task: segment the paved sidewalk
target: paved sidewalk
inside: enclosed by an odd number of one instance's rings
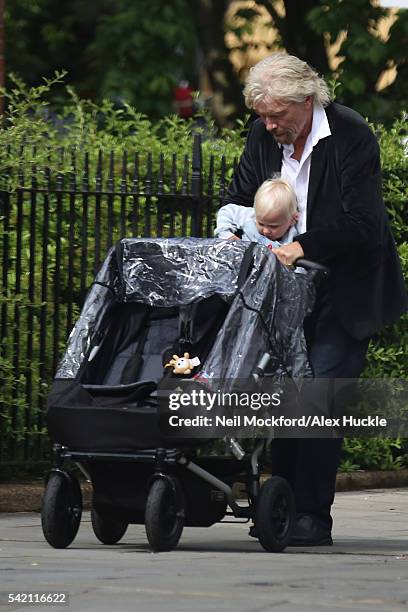
[[[26,604],[19,607],[5,603],[4,594],[10,592],[39,591],[68,592],[70,608],[76,612],[91,611],[192,612],[210,611],[258,612],[272,610],[287,612],[298,610],[305,612],[344,610],[389,612],[406,610],[408,603],[408,489],[339,493],[336,497],[334,512],[335,519],[334,546],[310,549],[290,548],[280,554],[264,553],[258,542],[247,537],[248,526],[237,523],[216,525],[210,528],[186,528],[177,549],[169,553],[152,554],[147,544],[143,526],[130,526],[121,543],[108,547],[98,543],[91,529],[89,513],[85,513],[78,536],[69,549],[55,551],[45,543],[41,531],[39,514],[0,514],[0,568],[2,597],[0,611],[28,608]],[[46,610],[42,605],[34,605],[35,610]]]

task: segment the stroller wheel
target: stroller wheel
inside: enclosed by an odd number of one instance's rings
[[[80,486],[77,479],[66,473],[58,472],[53,472],[48,480],[42,501],[41,520],[43,533],[46,540],[53,548],[66,548],[74,539],[78,531],[81,519],[82,511],[82,496]]]
[[[293,492],[289,484],[285,479],[275,476],[266,481],[261,488],[257,504],[256,524],[259,540],[264,549],[270,552],[281,552],[288,544],[292,534],[295,518],[295,504]]]
[[[127,529],[128,523],[97,512],[94,507],[91,510],[91,520],[94,533],[100,542],[107,545],[113,545],[120,541]]]
[[[184,496],[181,487],[175,478],[160,478],[154,481],[150,489],[147,501],[145,515],[145,525],[147,537],[150,545],[155,552],[166,551],[172,550],[177,544],[181,536],[184,525],[185,516],[184,503]]]

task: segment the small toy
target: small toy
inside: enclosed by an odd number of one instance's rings
[[[172,359],[164,367],[173,367],[173,374],[190,374],[193,368],[200,365],[200,358],[196,357],[190,359],[189,352],[185,352],[183,357],[179,357],[178,355],[174,354]]]

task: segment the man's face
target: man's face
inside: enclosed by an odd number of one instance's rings
[[[268,132],[270,132],[279,144],[293,144],[300,136],[305,135],[310,131],[313,112],[313,100],[309,96],[304,102],[288,102],[281,100],[274,100],[266,102],[261,102],[254,106],[255,111],[263,121]]]

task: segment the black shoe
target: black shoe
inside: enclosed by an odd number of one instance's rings
[[[319,521],[312,516],[304,514],[297,518],[293,534],[288,546],[306,547],[307,546],[329,546],[333,544],[333,541],[331,535],[331,531],[327,526],[323,526]]]
[[[249,531],[249,536],[258,539],[259,537],[259,535],[257,530],[256,525],[251,525]]]

